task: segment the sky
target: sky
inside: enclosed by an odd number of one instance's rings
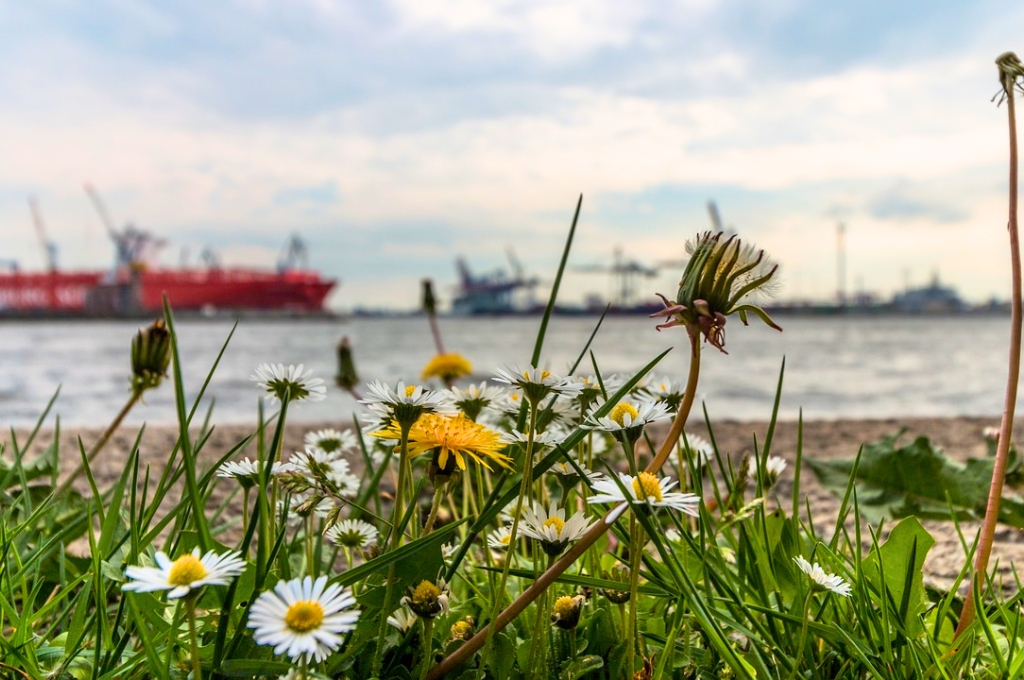
[[[615,250],[651,268],[683,257],[685,240],[710,226],[706,203],[715,200],[725,224],[769,252],[780,265],[782,299],[833,299],[837,281],[836,224],[846,224],[848,288],[888,296],[908,285],[926,285],[935,274],[973,301],[1008,297],[1009,263],[1006,233],[1006,109],[991,101],[999,88],[994,58],[1019,46],[1024,7],[1020,2],[832,1],[398,0],[336,2],[332,0],[184,0],[170,4],[133,0],[0,0],[0,260],[17,259],[24,270],[44,267],[26,199],[36,197],[64,269],[109,267],[114,250],[82,187],[94,183],[119,224],[131,222],[165,239],[164,263],[193,262],[209,246],[228,264],[273,266],[289,234],[299,233],[309,248],[310,265],[342,282],[329,301],[333,309],[416,306],[421,278],[433,277],[442,300],[450,299],[456,282],[455,257],[464,255],[475,272],[508,268],[508,248],[542,284],[552,281],[578,195],[584,203],[563,290],[568,300],[611,293],[610,277],[574,267],[611,264]],[[680,267],[670,264],[642,284],[644,295],[675,292]]]

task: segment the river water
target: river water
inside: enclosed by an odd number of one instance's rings
[[[806,419],[912,416],[998,415],[1002,409],[1010,319],[1002,316],[794,318],[778,319],[786,330],[781,334],[755,322],[749,329],[730,318],[726,356],[706,346],[699,393],[714,419],[762,420],[769,418],[782,360],[786,361],[781,417],[794,420],[801,408]],[[293,421],[349,420],[358,404],[333,386],[336,342],[343,336],[350,337],[360,378],[415,381],[435,349],[425,317],[299,321],[242,319],[208,390],[206,401],[214,400],[214,422],[254,422],[258,395],[250,376],[258,363],[303,363],[329,382],[328,398],[322,403],[298,405],[289,415]],[[110,420],[127,398],[130,341],[138,322],[28,322],[0,321],[0,427],[32,425],[58,387],[60,391],[55,408],[63,424],[100,427]],[[607,318],[591,348],[603,373],[632,374],[664,349],[674,348],[653,373],[683,380],[689,363],[684,334],[679,328],[656,333],[653,322],[644,317]],[[447,348],[467,356],[481,380],[501,363],[529,361],[540,318],[513,317],[490,319],[440,319]],[[181,320],[177,322],[187,395],[195,395],[233,325],[229,322]],[[547,334],[541,363],[555,372],[563,371],[579,355],[597,318],[555,317]],[[175,418],[173,390],[168,380],[131,413],[128,422],[171,423]]]

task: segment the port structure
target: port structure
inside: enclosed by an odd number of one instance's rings
[[[452,312],[457,315],[498,315],[530,311],[517,303],[516,294],[521,291],[526,291],[531,296],[533,288],[539,284],[539,279],[535,277],[527,277],[521,264],[512,249],[508,248],[506,252],[510,265],[511,274],[501,268],[485,274],[473,274],[465,258],[460,256],[456,260],[456,267],[459,277],[452,304]]]
[[[625,309],[634,306],[637,301],[637,292],[641,281],[646,278],[654,278],[658,276],[659,266],[647,266],[635,260],[627,259],[621,246],[616,246],[613,251],[612,264],[591,263],[573,266],[573,270],[584,273],[598,273],[610,275],[612,283],[613,297],[612,303],[614,308]]]

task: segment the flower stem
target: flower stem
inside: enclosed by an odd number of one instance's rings
[[[470,658],[473,654],[490,641],[494,634],[513,620],[594,544],[611,526],[624,510],[624,503],[620,503],[606,513],[604,519],[598,522],[552,566],[542,574],[488,625],[486,631],[480,631],[431,670],[427,680],[439,680]],[[691,358],[685,395],[667,437],[659,449],[658,453],[647,468],[647,472],[657,472],[671,453],[684,428],[694,401],[700,371],[699,366],[700,359],[699,336],[690,335]]]
[[[421,661],[421,667],[420,680],[424,680],[427,676],[430,667],[432,655],[432,636],[433,618],[422,618],[423,630],[423,637],[422,642],[423,650],[423,657]]]
[[[440,506],[445,494],[446,484],[441,484],[435,488],[429,515],[421,535],[426,536],[432,531],[438,512]]]
[[[95,443],[86,456],[86,460],[81,463],[63,482],[54,493],[54,497],[59,497],[68,491],[74,482],[85,470],[87,463],[91,463],[99,454],[130,411],[142,397],[142,391],[134,391],[125,404],[108,427],[102,434],[99,440]]]
[[[984,583],[996,527],[1011,442],[1019,376],[1022,336],[1021,262],[1017,216],[1018,208],[1018,155],[1014,90],[1018,72],[1004,68],[1003,59],[1011,56],[1019,68],[1020,62],[1012,53],[1001,56],[996,62],[1000,67],[1000,79],[1007,99],[1009,128],[1009,185],[1008,228],[1010,243],[1012,275],[1011,327],[1010,349],[1004,407],[985,516],[979,540],[971,586],[968,591],[954,636],[954,641],[970,626],[976,615],[975,591],[977,586]]]
[[[513,515],[513,522],[510,532],[509,546],[504,561],[502,573],[498,588],[495,592],[495,597],[491,615],[491,621],[485,632],[486,644],[483,661],[481,669],[486,668],[486,661],[494,634],[505,624],[497,626],[498,616],[502,604],[511,564],[515,550],[515,544],[524,498],[528,492],[532,477],[532,470],[535,429],[536,428],[538,404],[531,401],[530,408],[529,427],[520,489]]]
[[[629,611],[629,629],[625,636],[629,643],[627,659],[627,672],[631,677],[635,669],[635,656],[636,642],[639,638],[637,627],[638,585],[640,567],[644,538],[644,531],[635,518],[636,507],[630,517],[630,535],[631,539],[630,548],[630,588]]]
[[[191,659],[193,670],[193,680],[201,680],[202,676],[202,670],[200,661],[198,637],[196,623],[196,614],[195,609],[198,592],[192,592],[185,599],[185,606],[189,632]]]
[[[810,607],[813,596],[813,589],[808,592],[803,606],[801,630],[798,644],[796,650],[791,678],[796,678],[804,658],[804,652],[809,624]]]
[[[392,516],[392,527],[382,548],[382,553],[386,553],[390,548],[400,546],[399,526],[401,522],[405,479],[406,459],[408,451],[408,439],[412,424],[402,424],[401,427],[399,474],[396,486],[395,501]],[[377,642],[372,663],[373,677],[379,677],[382,668],[384,642],[387,628],[387,617],[390,613],[393,602],[396,566],[393,562],[389,568],[385,590],[384,606],[381,611]]]

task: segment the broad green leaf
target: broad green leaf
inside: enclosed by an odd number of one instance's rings
[[[969,459],[965,464],[950,460],[925,437],[919,437],[910,444],[900,447],[895,444],[902,432],[864,446],[856,479],[856,490],[861,515],[873,523],[888,518],[915,516],[925,519],[949,520],[953,508],[958,519],[974,519],[984,516],[993,467],[993,458]],[[837,495],[843,495],[854,466],[854,459],[806,461],[823,485]],[[999,521],[1024,529],[1024,498],[1008,491],[1002,498]],[[1016,459],[1010,469],[1013,474],[1021,465]]]
[[[936,541],[924,528],[916,518],[907,518],[898,523],[889,534],[888,538],[863,561],[862,573],[877,590],[884,594],[903,624],[904,630],[912,637],[921,634],[924,629],[920,616],[926,604],[923,582],[923,566],[927,553]],[[884,589],[882,582],[884,576]]]

